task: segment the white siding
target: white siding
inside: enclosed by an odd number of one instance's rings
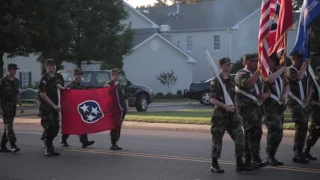
[[[137,49],[130,55],[124,58],[124,66],[123,68],[126,74],[126,76],[132,83],[144,85],[150,87],[155,93],[159,92],[166,93],[166,87],[159,82],[156,77],[158,75],[162,72],[169,72],[173,69],[177,76],[177,81],[175,85],[172,89],[172,93],[175,94],[178,90],[182,90],[182,91],[188,87],[192,80],[192,70],[193,64],[187,63],[187,57],[175,49],[170,46],[164,41],[158,37],[155,37]]]
[[[200,31],[198,32],[191,32],[171,33],[172,38],[171,42],[186,52],[193,57],[199,61],[194,65],[193,74],[193,81],[205,80],[211,78],[213,74],[212,70],[204,53],[204,46],[209,51],[214,61],[216,61],[220,58],[224,57],[229,56],[229,33],[225,31]],[[216,35],[220,36],[220,50],[216,51],[214,49],[214,36]],[[192,36],[193,47],[193,51],[188,51],[187,46],[187,36]]]

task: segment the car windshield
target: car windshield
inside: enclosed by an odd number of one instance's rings
[[[61,75],[62,75],[65,82],[70,82],[74,80],[73,73],[71,72],[62,72]],[[92,73],[88,72],[84,72],[83,76],[82,74],[82,78],[81,82],[85,83],[89,83],[91,79]]]

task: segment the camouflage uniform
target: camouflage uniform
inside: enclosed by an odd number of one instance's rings
[[[50,149],[54,149],[52,142],[57,135],[59,131],[60,127],[59,120],[59,112],[57,111],[43,100],[41,96],[39,97],[40,107],[39,107],[41,119],[41,124],[44,130],[42,139],[45,141],[45,145]],[[58,105],[59,98],[58,97],[58,91],[57,85],[59,84],[62,86],[64,86],[63,76],[61,74],[57,73],[54,74],[54,77],[51,77],[49,73],[47,72],[40,78],[39,87],[39,91],[41,92],[45,92],[50,100],[56,105]],[[47,60],[46,64],[54,64],[54,60],[48,59],[50,60]]]
[[[304,156],[310,160],[317,160],[317,158],[312,156],[310,153],[310,149],[315,145],[320,136],[320,128],[316,128],[320,126],[320,107],[315,105],[311,105],[310,109],[311,111],[310,116],[309,116],[311,120],[311,124],[309,128],[309,135],[308,135],[305,143]],[[320,102],[319,99],[319,94],[316,86],[314,83],[314,90],[313,95],[310,101],[311,102],[312,100],[318,102]],[[315,74],[320,73],[320,67],[317,67],[315,70]],[[319,85],[319,81],[318,79],[318,83]]]
[[[281,142],[283,137],[283,130],[284,112],[286,108],[285,103],[284,103],[280,105],[277,100],[276,100],[272,97],[279,98],[277,94],[277,88],[276,86],[278,85],[280,96],[281,94],[281,88],[283,88],[287,84],[286,80],[284,83],[282,80],[284,76],[279,76],[281,77],[277,78],[275,82],[269,85],[270,90],[273,97],[270,96],[263,104],[263,110],[264,114],[263,118],[265,123],[268,130],[267,139],[267,145],[266,152],[268,156],[268,162],[273,164],[276,165],[283,165],[283,163],[276,160],[274,157]]]
[[[254,165],[263,166],[262,162],[259,155],[260,153],[260,142],[263,134],[261,125],[262,121],[262,108],[258,105],[256,101],[238,92],[239,91],[243,91],[255,97],[259,96],[257,95],[255,87],[247,90],[244,86],[245,82],[251,77],[251,72],[245,69],[237,71],[235,79],[236,87],[238,89],[236,94],[238,102],[239,112],[243,120],[243,124],[245,136],[246,164],[250,165],[252,156],[254,161]],[[257,60],[257,56],[253,54],[248,54],[243,57],[243,61]],[[258,89],[261,93],[262,85],[263,81],[259,78],[256,83]],[[264,86],[265,91],[268,91],[268,86]]]
[[[14,80],[10,80],[9,74],[0,80],[0,91],[1,107],[3,111],[4,132],[3,133],[1,140],[1,152],[8,152],[7,148],[5,147],[7,142],[9,141],[11,145],[12,149],[18,149],[14,151],[20,150],[20,149],[16,147],[15,142],[17,141],[13,128],[14,116],[15,118],[16,113],[17,95],[19,95],[19,81],[18,79],[14,77]],[[8,69],[12,68],[19,69],[16,64],[8,64]]]
[[[222,147],[222,141],[225,131],[226,130],[231,137],[235,142],[235,157],[243,157],[244,153],[244,138],[241,120],[238,115],[234,112],[228,112],[222,107],[215,106],[213,111],[213,115],[211,121],[212,146],[212,157],[220,158]],[[224,95],[221,87],[219,82],[217,78],[215,78],[210,88],[210,96],[218,100],[219,101],[224,103]],[[234,78],[231,76],[226,80],[223,79],[222,75],[220,75],[221,80],[225,82],[226,88],[232,100],[234,103],[235,95],[235,88],[234,90],[235,83]]]
[[[84,148],[93,144],[95,142],[93,141],[89,141],[88,139],[88,135],[86,134],[81,134],[83,135],[79,135],[80,142],[84,145],[81,146]],[[79,83],[74,80],[74,81],[71,82],[67,87],[67,89],[84,89],[86,88]],[[61,139],[61,143],[64,147],[68,147],[69,146],[67,142],[65,141],[68,139],[69,135],[67,134],[62,134]],[[83,74],[81,69],[76,68],[74,71],[74,74]]]
[[[296,159],[301,159],[302,162],[303,161],[308,162],[304,158],[302,154],[303,149],[308,129],[308,106],[304,107],[300,104],[293,98],[289,95],[289,96],[286,102],[288,109],[292,116],[292,118],[295,124],[295,129],[294,146],[293,150],[295,151],[295,155],[293,161],[297,162],[300,161]],[[288,69],[286,77],[289,84],[291,93],[296,97],[301,100],[300,93],[299,85],[299,81],[297,80],[297,76],[298,70],[293,66],[292,66]],[[304,77],[301,81],[304,94],[305,98],[307,95],[307,74],[306,72]]]
[[[119,87],[117,90],[119,95],[121,95],[119,99],[120,99],[120,104],[123,109],[121,117],[122,122],[126,114],[127,110],[125,104],[125,100],[127,99],[127,95],[126,88],[124,85],[119,84],[118,87]],[[122,148],[118,147],[117,142],[119,141],[121,132],[121,125],[120,128],[117,128],[110,131],[110,135],[112,147],[110,148],[114,150],[120,149]],[[115,85],[115,81],[111,80],[110,81],[106,83],[104,87],[113,86]],[[110,72],[112,73],[116,73],[120,74],[122,72],[118,69],[114,69]]]

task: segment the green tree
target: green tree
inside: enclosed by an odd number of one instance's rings
[[[69,41],[68,39],[69,35],[67,34],[68,30],[71,26],[70,21],[68,21],[68,15],[67,10],[68,4],[68,0],[52,0],[49,2],[46,0],[29,1],[19,0],[1,0],[0,13],[0,67],[3,67],[3,57],[5,52],[10,59],[17,56],[27,56],[31,53],[39,53],[48,57],[52,55],[48,52],[60,52],[65,51]],[[3,77],[3,68],[0,68],[0,77]]]
[[[126,19],[128,15],[124,8],[123,2],[120,0],[70,0],[70,17],[73,27],[72,43],[69,49],[69,57],[68,61],[76,64],[79,69],[81,66],[82,62],[91,60],[102,61],[102,68],[106,66],[109,67],[113,67],[122,68],[122,57],[130,53],[132,48],[133,32],[128,24],[128,26],[121,24],[121,21]]]

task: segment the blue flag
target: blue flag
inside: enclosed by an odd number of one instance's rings
[[[303,62],[305,61],[308,55],[309,49],[309,33],[311,24],[319,15],[320,17],[320,0],[304,0],[303,4],[301,8],[299,23],[298,31],[294,48],[293,47],[292,52],[297,51],[304,55]]]

